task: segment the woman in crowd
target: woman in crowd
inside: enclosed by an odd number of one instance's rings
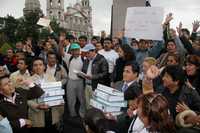
[[[167,99],[160,94],[154,93],[150,93],[139,97],[138,100],[137,117],[134,119],[133,120],[129,128],[129,129],[128,133],[171,133],[175,133],[175,127],[173,123],[173,121],[170,115],[169,110],[168,103]]]
[[[196,55],[190,55],[187,57],[186,64],[186,72],[188,81],[188,85],[192,88],[195,88],[200,95],[200,57]]]
[[[112,78],[112,82],[115,83],[118,81],[121,81],[123,78],[123,73],[124,67],[126,63],[131,61],[135,61],[135,56],[134,52],[130,46],[126,44],[124,45],[120,45],[119,49],[118,50],[119,57],[116,61],[116,64],[114,69]]]

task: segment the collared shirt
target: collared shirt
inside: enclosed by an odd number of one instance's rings
[[[57,65],[56,64],[52,67],[51,68],[48,64],[47,67],[46,73],[51,74],[53,77],[54,75],[55,74]]]
[[[90,76],[92,76],[92,66],[93,62],[97,55],[96,53],[95,57],[89,60],[89,65],[88,66],[87,73],[86,74]],[[86,83],[90,85],[91,85],[91,80],[86,79]]]
[[[124,81],[124,84],[122,88],[122,92],[125,92],[131,84],[132,84],[138,80],[134,80],[130,82],[128,82],[128,83]]]
[[[145,128],[143,122],[139,119],[141,118],[137,117],[134,119],[133,120],[130,125],[128,131],[128,133],[149,133],[149,131]]]

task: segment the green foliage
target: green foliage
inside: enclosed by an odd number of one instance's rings
[[[1,53],[5,55],[7,50],[10,48],[12,48],[12,46],[7,43],[5,43],[1,46],[0,50],[0,54]]]
[[[3,43],[7,42],[10,44],[14,44],[18,41],[22,41],[26,40],[27,37],[32,37],[34,41],[38,41],[40,39],[45,39],[48,37],[49,33],[48,28],[46,27],[42,27],[38,25],[37,24],[38,21],[40,17],[40,14],[37,12],[31,12],[25,15],[25,16],[18,19],[16,19],[12,16],[9,16],[9,15],[2,19],[6,20],[5,21],[5,26],[1,29],[0,34],[0,48]],[[53,17],[50,24],[54,32],[58,33],[62,30],[59,26],[59,23]]]

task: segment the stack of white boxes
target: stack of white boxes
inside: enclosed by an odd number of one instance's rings
[[[115,116],[121,114],[121,108],[123,107],[127,107],[127,101],[124,100],[124,93],[112,88],[99,84],[98,84],[97,88],[94,93],[93,97],[90,101],[90,105],[93,107],[97,108],[101,110],[105,113],[110,113]]]
[[[43,103],[46,104],[51,107],[54,106],[62,105],[64,104],[64,100],[63,96],[65,93],[64,89],[62,89],[62,83],[60,82],[50,82],[46,83],[42,83],[41,86],[41,87],[45,93],[38,99],[39,103]]]

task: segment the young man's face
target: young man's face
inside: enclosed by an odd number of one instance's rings
[[[0,66],[0,77],[7,75],[6,74],[5,68],[2,66]]]
[[[85,39],[81,38],[79,40],[79,44],[82,49],[87,43],[87,41]]]
[[[90,59],[94,58],[96,54],[94,50],[86,52],[86,56],[89,60]]]
[[[57,55],[52,54],[48,54],[48,65],[53,66],[57,63],[56,56]]]
[[[173,42],[168,42],[167,47],[167,51],[171,53],[177,52],[176,51],[176,44]]]
[[[9,78],[5,77],[7,78],[2,79],[0,82],[0,93],[6,96],[11,96],[15,91],[15,89],[12,84]]]
[[[173,81],[172,77],[167,73],[165,73],[162,79],[163,81],[163,86],[169,89],[174,88],[176,86],[178,86],[178,82],[177,81]]]
[[[112,42],[108,40],[105,40],[104,43],[104,50],[107,51],[111,50],[112,46]]]
[[[174,57],[172,56],[168,56],[167,61],[167,65],[177,65],[178,63]]]
[[[73,49],[75,50],[71,50],[71,53],[73,57],[79,57],[80,55],[80,49]]]
[[[7,49],[7,54],[8,58],[12,58],[14,54],[13,51],[14,50],[9,49],[8,51]]]
[[[23,49],[23,45],[22,42],[18,42],[17,44],[16,42],[16,49],[21,50]]]
[[[99,51],[103,49],[102,44],[100,43],[98,43],[94,46],[96,46],[96,50]]]
[[[33,71],[34,73],[39,75],[44,74],[45,66],[43,62],[44,61],[39,60],[37,60],[33,62]]]
[[[25,64],[24,60],[19,60],[18,63],[17,68],[18,66],[18,69],[22,71],[26,70],[28,66]]]
[[[136,79],[137,77],[137,73],[134,73],[132,70],[132,66],[125,66],[123,74],[123,81],[128,82],[130,82]]]
[[[93,45],[96,45],[98,41],[96,39],[92,39],[91,42]]]

